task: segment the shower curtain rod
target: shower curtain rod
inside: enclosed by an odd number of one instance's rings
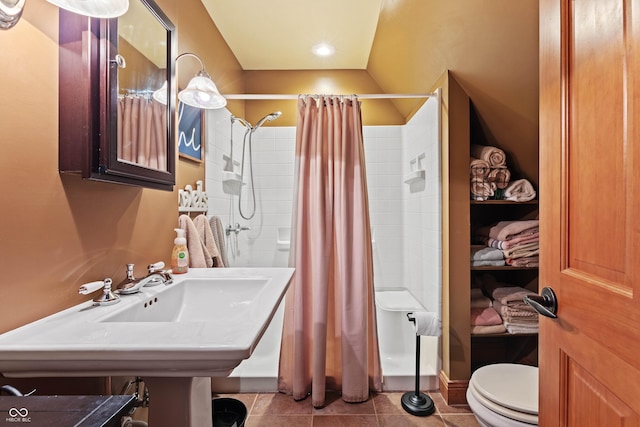
[[[224,97],[229,100],[295,100],[297,99],[302,95],[296,94],[223,94]],[[357,94],[341,95],[344,96],[356,95],[359,99],[397,99],[420,98],[425,98],[436,97],[437,93],[411,94],[397,94]],[[340,96],[339,94],[334,96]]]

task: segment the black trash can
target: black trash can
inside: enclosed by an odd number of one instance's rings
[[[217,398],[212,400],[212,407],[213,427],[243,427],[247,416],[247,408],[242,402],[236,399],[228,398]]]

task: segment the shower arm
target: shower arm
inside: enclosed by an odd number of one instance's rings
[[[231,120],[232,124],[236,121],[240,122],[242,125],[248,128],[252,128],[251,124],[245,120],[239,117],[237,117],[233,115],[231,115]]]

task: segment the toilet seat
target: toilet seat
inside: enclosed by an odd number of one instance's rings
[[[507,418],[504,425],[529,426],[538,424],[538,368],[526,365],[510,364],[495,364],[482,367],[475,371],[470,380],[467,392],[467,398],[472,409],[475,413],[483,418],[494,416]],[[479,412],[489,412],[483,415]]]
[[[467,401],[478,423],[483,427],[533,427],[537,425],[526,423],[509,418],[492,411],[484,406],[475,398],[470,389],[468,389],[466,393]]]
[[[524,423],[529,426],[531,425],[538,426],[538,416],[528,413],[515,411],[505,406],[499,405],[479,394],[472,383],[470,383],[468,391],[478,403],[487,409],[505,417]]]

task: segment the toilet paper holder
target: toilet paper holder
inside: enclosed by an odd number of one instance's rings
[[[405,392],[401,398],[401,406],[410,414],[418,416],[424,416],[431,415],[435,409],[434,401],[428,396],[420,391],[420,335],[416,334],[416,359],[415,390],[411,392]],[[416,320],[413,312],[408,312],[407,317],[409,321],[415,324]]]

